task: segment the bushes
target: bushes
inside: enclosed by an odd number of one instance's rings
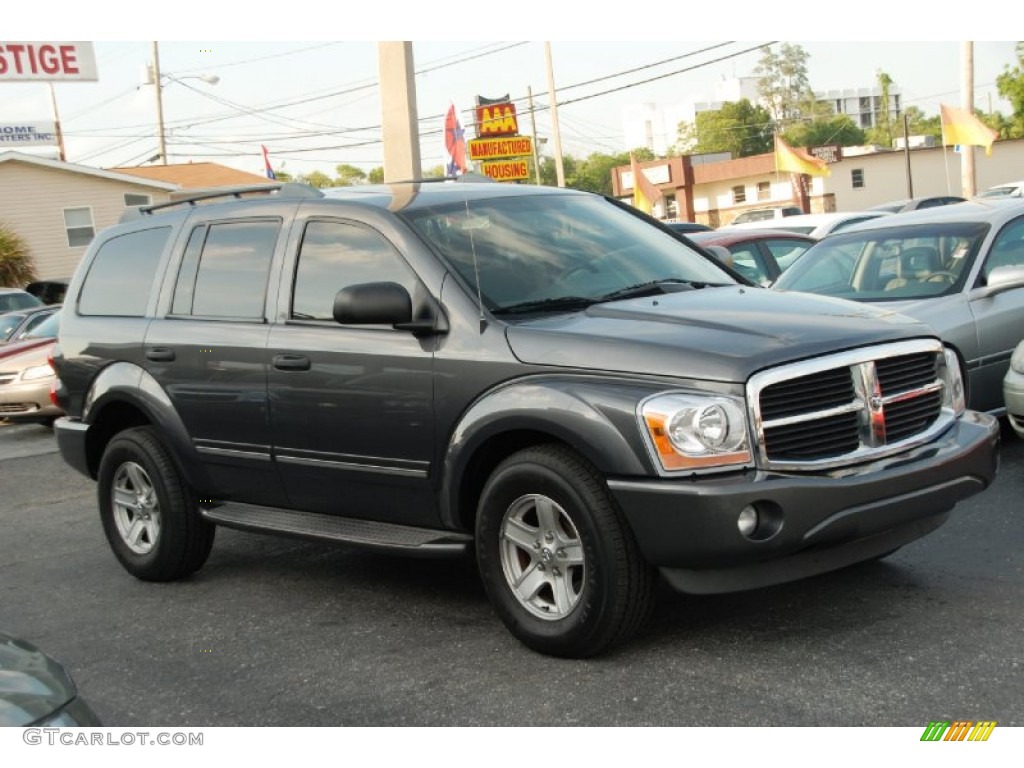
[[[0,223],[0,286],[21,288],[36,279],[36,275],[27,244],[23,238],[7,225]]]

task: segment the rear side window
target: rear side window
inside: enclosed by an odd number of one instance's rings
[[[89,268],[78,302],[78,312],[83,315],[131,316],[138,317],[144,316],[155,274],[163,251],[171,231],[171,227],[160,227],[130,233],[114,237],[101,245]]]
[[[172,303],[172,314],[241,319],[263,319],[269,270],[281,225],[281,219],[224,222],[198,227],[191,234],[179,272]]]

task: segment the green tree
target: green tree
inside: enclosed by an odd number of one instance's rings
[[[874,128],[878,129],[878,136],[882,141],[874,142],[889,147],[893,147],[894,128],[889,109],[890,95],[890,88],[893,83],[892,78],[886,73],[879,70],[877,76],[880,92],[881,110],[877,113]]]
[[[815,146],[833,144],[838,144],[842,146],[856,146],[864,144],[866,139],[864,131],[856,125],[848,115],[831,115],[827,117],[820,117],[808,122],[793,123],[783,133],[784,140],[792,146]]]
[[[794,121],[809,117],[814,113],[815,98],[810,85],[807,69],[809,54],[799,45],[785,43],[778,54],[770,47],[765,49],[754,71],[758,78],[758,93],[776,123],[783,127]]]
[[[1024,43],[1018,42],[1016,48],[1017,63],[1013,68],[1006,66],[1003,72],[996,79],[997,89],[1000,95],[1009,101],[1013,109],[1012,116],[1002,119],[1002,124],[997,128],[1002,138],[1024,138]]]
[[[384,181],[384,170],[383,165],[370,170],[368,174],[368,182],[371,184],[382,184]]]
[[[761,106],[753,105],[747,98],[736,102],[726,102],[721,109],[697,113],[694,123],[680,123],[677,142],[674,150],[697,154],[729,152],[736,158],[773,151],[773,120],[770,112]]]
[[[315,170],[307,174],[300,174],[296,177],[296,181],[310,185],[318,189],[323,189],[335,186],[335,182],[329,175],[317,170]]]
[[[431,168],[422,170],[423,178],[444,178],[446,174],[444,165],[438,165]]]
[[[354,166],[347,164],[339,164],[335,169],[338,176],[335,182],[337,186],[351,186],[366,183],[367,175],[364,171]]]
[[[0,286],[21,288],[36,279],[35,269],[30,256],[28,245],[22,237],[6,224],[0,223]]]

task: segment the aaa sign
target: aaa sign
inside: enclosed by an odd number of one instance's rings
[[[478,132],[478,138],[514,134],[518,134],[518,126],[515,107],[511,102],[476,107],[476,112]]]

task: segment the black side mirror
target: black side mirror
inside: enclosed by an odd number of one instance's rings
[[[402,286],[393,282],[378,282],[354,285],[343,289],[336,294],[333,309],[333,316],[336,322],[343,324],[361,325],[366,324],[381,324],[392,325],[405,324],[412,321],[412,302],[408,291]]]

